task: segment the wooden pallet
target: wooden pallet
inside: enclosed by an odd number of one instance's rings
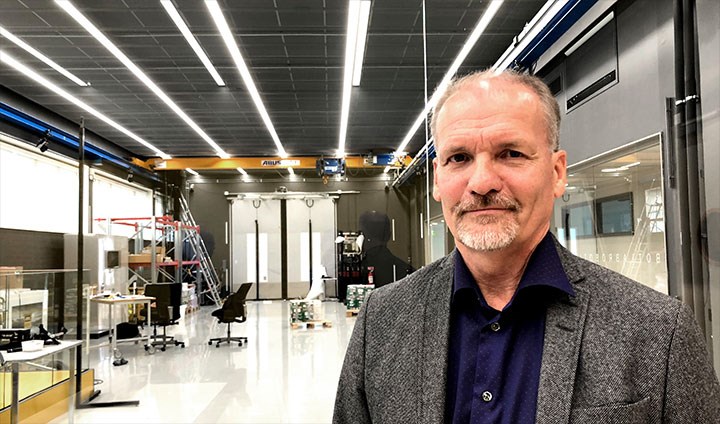
[[[357,316],[359,312],[359,309],[348,309],[346,312],[346,317],[350,317]]]
[[[291,322],[291,329],[300,329],[300,328],[304,329],[325,328],[332,328],[332,321],[316,320],[315,321],[301,322]]]

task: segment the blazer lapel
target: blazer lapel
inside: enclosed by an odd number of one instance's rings
[[[422,325],[421,334],[420,362],[422,369],[421,373],[422,379],[419,388],[421,392],[420,397],[420,423],[436,424],[444,421],[444,412],[446,384],[450,314],[450,302],[453,280],[454,260],[455,254],[453,253],[440,263],[440,268],[434,281],[427,282],[422,303],[418,307],[424,309],[422,314],[423,320],[417,325]]]
[[[589,292],[580,284],[585,277],[575,257],[558,245],[558,252],[566,272],[575,292],[576,296],[564,299],[550,306],[547,311],[546,318],[543,354],[537,403],[536,424],[553,424],[569,422],[577,368],[581,344],[590,296]]]

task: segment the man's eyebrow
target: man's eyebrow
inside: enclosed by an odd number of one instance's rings
[[[523,144],[517,141],[504,141],[496,144],[496,147],[504,149],[515,148],[521,147]]]

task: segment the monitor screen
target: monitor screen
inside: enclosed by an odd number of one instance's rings
[[[597,233],[601,235],[632,235],[634,230],[632,193],[629,192],[596,200]]]
[[[106,251],[106,268],[117,268],[120,266],[119,261],[119,251],[115,250],[111,250],[113,251]]]

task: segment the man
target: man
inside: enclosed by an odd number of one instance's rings
[[[562,195],[566,181],[566,153],[558,148],[560,111],[549,89],[536,77],[509,72],[502,73],[480,72],[454,81],[436,105],[431,126],[437,155],[434,161],[434,198],[441,203],[446,222],[456,241],[455,252],[392,285],[373,291],[357,319],[341,373],[335,407],[334,423],[715,423],[720,422],[720,388],[708,357],[704,341],[690,311],[679,302],[599,266],[574,256],[560,246],[548,230],[554,199]]]

